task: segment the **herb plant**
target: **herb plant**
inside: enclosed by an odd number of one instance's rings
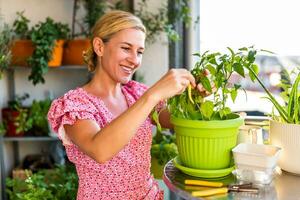
[[[180,95],[174,96],[167,101],[169,111],[173,117],[195,120],[221,120],[230,119],[234,117],[230,108],[225,105],[229,97],[234,102],[236,98],[238,89],[241,89],[241,85],[237,83],[232,83],[230,79],[234,73],[244,77],[250,69],[249,75],[252,81],[254,81],[259,70],[257,65],[254,63],[257,50],[252,47],[244,48],[240,48],[236,53],[230,48],[228,48],[230,54],[223,54],[219,52],[213,53],[206,52],[202,54],[197,53],[193,54],[199,58],[191,72],[195,79],[197,84],[201,83],[204,88],[213,95],[207,97],[202,97],[197,89],[190,86],[188,88],[185,92]],[[209,71],[209,75],[205,76],[205,71]],[[265,51],[264,49],[259,51]]]

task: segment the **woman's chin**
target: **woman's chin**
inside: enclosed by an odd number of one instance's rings
[[[121,84],[126,84],[130,81],[132,76],[127,76],[129,77],[122,77],[120,80]]]

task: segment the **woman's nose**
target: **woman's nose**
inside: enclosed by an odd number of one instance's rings
[[[141,60],[141,58],[135,53],[131,53],[127,60],[132,64],[135,65],[139,65]]]

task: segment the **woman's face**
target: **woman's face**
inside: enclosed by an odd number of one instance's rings
[[[108,42],[104,43],[103,54],[101,58],[101,66],[104,71],[109,75],[112,80],[118,83],[126,84],[130,79],[133,74],[136,70],[141,64],[142,59],[142,55],[144,51],[145,33],[139,30],[132,28],[128,28],[130,29],[125,29],[115,34]]]

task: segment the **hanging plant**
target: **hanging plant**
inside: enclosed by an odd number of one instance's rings
[[[32,28],[30,37],[35,47],[33,54],[28,60],[29,66],[33,67],[29,76],[29,80],[35,85],[39,83],[44,83],[45,81],[43,76],[48,72],[48,63],[52,57],[52,51],[54,47],[56,40],[63,39],[67,39],[69,35],[69,29],[67,24],[63,24],[59,22],[54,22],[54,20],[48,17],[44,22],[39,23]]]

